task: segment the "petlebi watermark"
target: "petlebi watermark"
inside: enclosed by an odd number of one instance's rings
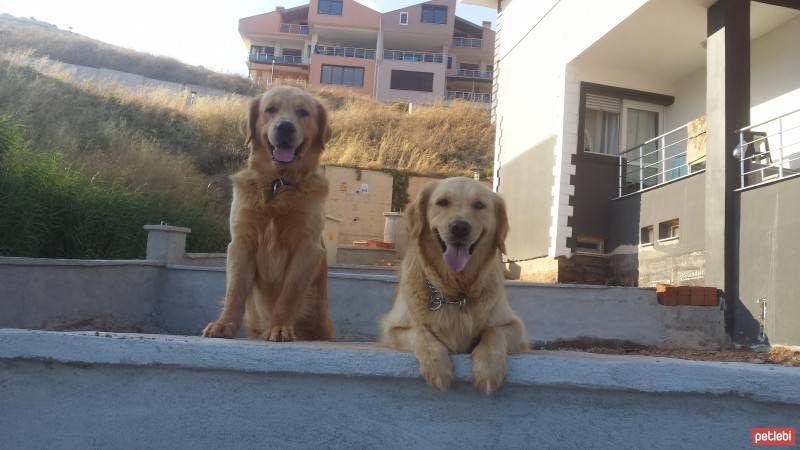
[[[793,446],[796,442],[796,428],[752,428],[751,433],[751,445],[756,446]]]

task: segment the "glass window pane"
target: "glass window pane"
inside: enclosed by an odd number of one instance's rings
[[[322,73],[321,82],[323,83],[330,84],[331,82],[331,67],[323,64],[322,69]]]
[[[356,77],[355,81],[355,85],[362,87],[363,87],[364,83],[363,84],[364,73],[364,69],[358,68],[360,69],[356,69],[355,73]]]
[[[332,83],[335,84],[342,84],[343,72],[342,74],[343,70],[342,67],[334,67],[332,71]]]

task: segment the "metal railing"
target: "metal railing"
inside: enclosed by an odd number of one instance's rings
[[[375,58],[376,50],[363,48],[345,47],[322,45],[316,45],[314,48],[314,53],[317,54],[331,56],[337,56],[357,58],[374,60]]]
[[[305,35],[309,35],[309,26],[307,25],[292,24],[284,23],[279,24],[279,31],[283,33],[288,33]]]
[[[486,71],[463,69],[458,69],[456,73],[460,77],[476,78],[485,79],[492,79],[494,73],[490,71]]]
[[[272,63],[279,64],[303,64],[302,58],[301,56],[285,55],[278,56],[270,54],[260,54],[256,53],[250,55],[250,62],[270,64]]]
[[[482,47],[482,39],[474,38],[469,38],[455,37],[452,41],[452,45],[456,47],[467,47],[478,48]]]
[[[483,93],[463,91],[447,91],[446,98],[448,100],[458,99],[462,100],[485,103],[491,103],[492,99],[491,93]]]
[[[618,196],[639,192],[665,183],[679,179],[705,169],[704,162],[687,161],[687,152],[690,141],[705,135],[705,130],[689,137],[688,132],[689,123],[662,134],[620,153],[618,157]]]
[[[418,52],[412,51],[390,50],[384,50],[383,57],[388,60],[395,60],[404,61],[419,62],[444,63],[444,55],[440,53]]]
[[[735,155],[739,162],[740,182],[740,189],[746,188],[768,183],[790,177],[800,175],[800,108],[766,121],[743,128],[738,130],[739,140]]]

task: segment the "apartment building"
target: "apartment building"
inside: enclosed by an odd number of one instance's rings
[[[296,83],[312,87],[339,86],[388,102],[432,103],[460,99],[488,106],[491,102],[494,49],[494,32],[489,21],[479,26],[455,15],[456,0],[434,0],[383,13],[374,10],[352,0],[311,0],[309,4],[291,8],[278,7],[275,11],[240,19],[239,32],[249,52],[248,61],[249,77],[264,88],[274,83]]]
[[[800,0],[462,0],[497,9],[496,92],[493,113],[496,126],[495,188],[505,197],[509,212],[508,264],[522,278],[530,280],[651,286],[661,283],[684,286],[707,286],[720,289],[728,333],[736,343],[800,344],[800,297],[797,293],[800,214]]]

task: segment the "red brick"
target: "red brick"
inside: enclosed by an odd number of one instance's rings
[[[705,287],[696,287],[692,286],[691,289],[691,305],[696,306],[705,306]]]
[[[662,304],[666,306],[677,306],[678,304],[678,297],[675,295],[664,295],[663,298]]]
[[[705,305],[710,306],[714,306],[718,305],[718,293],[716,288],[712,287],[705,288],[705,293],[704,297],[705,301]]]

